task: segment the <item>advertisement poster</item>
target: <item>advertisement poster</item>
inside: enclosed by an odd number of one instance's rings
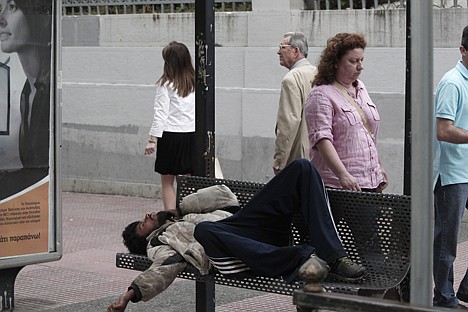
[[[55,74],[53,58],[53,33],[54,17],[52,0],[0,0],[0,258],[39,253],[47,253],[49,249],[49,238],[51,206],[50,196],[51,192],[50,174],[53,162],[54,153],[53,118],[54,104],[53,78]]]

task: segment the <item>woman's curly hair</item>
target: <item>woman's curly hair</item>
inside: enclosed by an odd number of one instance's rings
[[[312,86],[330,84],[335,81],[336,66],[343,56],[349,51],[358,48],[366,49],[365,48],[367,44],[362,34],[343,33],[339,33],[329,39],[328,39],[326,47],[322,52],[318,67],[318,71],[312,83]]]

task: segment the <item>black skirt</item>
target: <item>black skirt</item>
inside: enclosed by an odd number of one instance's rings
[[[155,166],[155,172],[164,175],[193,174],[195,170],[195,143],[196,141],[195,132],[182,133],[174,132],[163,132],[162,137],[157,139],[157,146]]]

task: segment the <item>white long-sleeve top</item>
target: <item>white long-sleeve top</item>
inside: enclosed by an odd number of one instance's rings
[[[162,86],[157,85],[154,103],[154,116],[152,126],[150,130],[149,135],[161,138],[163,131],[174,132],[195,132],[195,93],[193,92],[186,97],[180,97],[172,87],[172,83],[167,83]]]

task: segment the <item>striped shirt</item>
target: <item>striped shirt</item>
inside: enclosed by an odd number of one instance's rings
[[[218,258],[209,257],[210,261],[212,264],[220,273],[224,275],[231,274],[236,274],[241,273],[246,271],[250,271],[250,268],[244,263],[240,260],[236,258],[232,257],[228,257]]]

